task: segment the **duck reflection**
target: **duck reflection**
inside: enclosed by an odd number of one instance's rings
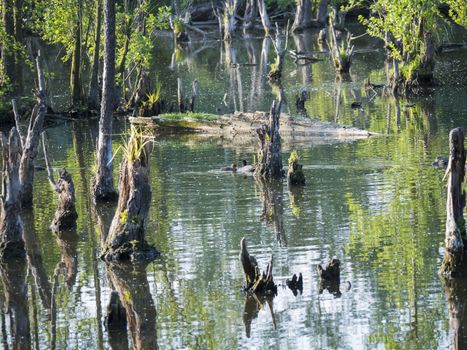
[[[27,279],[27,268],[26,257],[21,258],[9,259],[4,261],[0,264],[0,271],[3,288],[4,302],[2,313],[8,316],[8,322],[4,322],[6,328],[1,330],[4,335],[3,340],[4,349],[8,349],[11,345],[11,349],[31,349],[30,325],[29,320],[26,277]],[[11,338],[5,337],[5,332],[7,327],[9,327]],[[11,343],[7,344],[10,339]],[[3,321],[2,326],[3,329]]]
[[[121,304],[125,312],[126,321],[132,342],[133,348],[140,349],[157,349],[156,318],[156,311],[150,290],[146,272],[146,264],[118,263],[108,263],[106,266],[109,280],[115,292],[112,302]],[[123,312],[114,312],[120,307],[110,307],[111,314],[107,316],[108,327],[111,328],[115,325],[115,322],[119,322],[121,328]],[[111,343],[115,345],[112,349],[122,349],[122,347],[114,339]],[[109,333],[109,335],[114,336],[118,335],[118,332]],[[111,319],[113,325],[108,325]],[[118,301],[116,298],[118,294]]]
[[[274,180],[266,180],[255,176],[255,181],[260,195],[260,199],[262,203],[262,210],[261,219],[268,225],[272,225],[277,239],[280,244],[286,246],[287,244],[287,238],[284,231],[283,212],[283,188],[282,181]]]
[[[253,320],[257,318],[260,311],[267,304],[271,314],[272,320],[273,328],[276,329],[276,323],[274,314],[273,309],[273,302],[274,294],[258,295],[254,293],[249,293],[246,298],[245,303],[243,315],[243,322],[245,327],[245,331],[247,338],[250,338],[251,332],[251,325]]]

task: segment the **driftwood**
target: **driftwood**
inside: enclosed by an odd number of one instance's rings
[[[130,138],[121,165],[121,169],[119,181],[119,198],[116,212],[111,225],[108,236],[106,240],[102,257],[106,260],[123,260],[127,259],[136,260],[153,260],[158,254],[157,250],[148,244],[145,239],[144,233],[151,197],[151,193],[149,181],[149,166],[152,138],[146,135],[144,131],[132,127]]]
[[[276,103],[275,100],[272,104],[271,110],[269,116],[269,125],[263,125],[256,130],[260,140],[260,148],[258,152],[258,161],[255,168],[255,175],[268,179],[272,178],[279,179],[284,176],[284,172],[282,168],[281,147],[281,140],[279,130],[279,121],[282,102]]]
[[[46,137],[44,131],[42,134],[42,139],[43,149],[49,182],[54,191],[58,194],[59,200],[59,205],[55,213],[51,227],[54,232],[58,232],[71,229],[76,227],[76,221],[78,216],[75,205],[75,195],[74,184],[71,176],[65,169],[61,169],[58,173],[58,182],[55,181],[48,154]]]
[[[463,186],[465,170],[466,153],[464,147],[464,132],[462,128],[456,128],[451,131],[449,136],[450,152],[449,161],[446,173],[448,179],[446,213],[445,250],[443,262],[439,272],[446,277],[453,277],[463,272],[464,266],[464,242],[466,238],[465,223],[463,212],[466,202],[465,193]]]
[[[0,258],[5,259],[17,256],[25,256],[23,236],[23,223],[20,214],[21,209],[20,194],[20,180],[19,175],[20,161],[22,150],[20,137],[17,130],[14,126],[10,132],[8,140],[2,132],[0,135],[3,152],[3,168],[2,166],[3,177],[0,214]]]
[[[240,254],[240,259],[244,273],[245,277],[246,284],[245,291],[252,293],[263,294],[268,294],[277,295],[277,287],[274,282],[272,273],[273,263],[273,257],[271,256],[270,262],[267,266],[265,271],[261,272],[258,266],[257,262],[255,258],[249,254],[247,247],[245,238],[242,238],[240,245],[241,249]]]
[[[305,178],[303,172],[302,165],[298,163],[299,159],[297,152],[297,151],[293,150],[291,154],[288,161],[288,175],[287,173],[288,184],[292,186],[301,185],[305,185]]]

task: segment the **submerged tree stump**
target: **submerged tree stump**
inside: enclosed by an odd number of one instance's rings
[[[246,284],[245,291],[252,293],[263,294],[270,294],[277,295],[277,287],[274,282],[272,273],[273,263],[273,256],[267,266],[265,271],[261,272],[259,267],[255,258],[249,254],[247,247],[245,238],[242,239],[240,243],[241,250],[240,254],[240,258],[245,277]]]
[[[131,135],[122,161],[119,182],[119,198],[116,212],[111,225],[105,244],[102,258],[106,260],[152,260],[159,254],[154,247],[151,246],[146,242],[144,233],[151,197],[151,191],[149,181],[149,166],[152,138],[145,134],[143,130],[132,127]]]
[[[14,126],[10,131],[8,139],[2,132],[0,135],[3,152],[3,168],[2,166],[3,178],[0,214],[0,257],[3,259],[25,256],[23,236],[23,223],[20,214],[21,209],[20,192],[20,180],[19,176],[20,162],[22,151],[20,135]]]
[[[446,213],[445,250],[443,262],[439,272],[443,275],[448,277],[452,277],[464,272],[464,241],[466,237],[465,226],[465,220],[463,215],[463,211],[465,206],[465,192],[462,186],[465,174],[465,169],[466,153],[464,147],[464,132],[462,128],[456,128],[450,131],[449,140],[449,145],[450,153],[448,167],[446,171],[448,178]]]
[[[280,179],[284,176],[284,172],[282,168],[281,147],[281,140],[279,130],[279,121],[282,102],[277,103],[273,101],[269,117],[269,125],[263,125],[256,130],[260,140],[260,148],[258,152],[258,161],[255,167],[255,175],[268,179],[274,178],[275,179]]]
[[[298,154],[296,150],[293,150],[288,160],[288,172],[287,176],[288,180],[288,184],[292,186],[301,186],[305,185],[305,179],[302,167],[302,165],[298,163],[299,159]]]
[[[333,258],[327,265],[325,269],[319,264],[317,267],[318,274],[320,278],[319,287],[319,294],[322,294],[324,290],[328,290],[330,294],[334,295],[334,297],[338,298],[341,296],[340,287],[340,260]]]

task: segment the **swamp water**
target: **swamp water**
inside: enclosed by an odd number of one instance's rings
[[[49,150],[54,168],[65,167],[73,176],[77,194],[78,225],[76,231],[56,237],[49,228],[57,202],[44,171],[36,173],[33,211],[24,212],[27,265],[13,262],[1,269],[1,287],[10,297],[11,313],[1,312],[1,345],[11,347],[13,336],[36,349],[125,349],[129,347],[175,349],[453,349],[453,338],[459,334],[449,322],[458,307],[467,305],[462,281],[453,292],[446,292],[437,273],[443,254],[446,190],[442,172],[430,166],[437,155],[446,155],[449,130],[467,121],[466,52],[443,53],[437,74],[446,78],[444,85],[428,96],[415,100],[414,105],[365,92],[364,80],[369,77],[373,83],[385,82],[384,58],[380,43],[362,38],[349,80],[337,81],[328,55],[317,55],[323,61],[298,67],[288,56],[282,85],[289,103],[285,110],[295,114],[295,96],[303,85],[309,87],[311,98],[305,105],[310,115],[388,135],[352,142],[339,143],[332,140],[318,140],[314,146],[299,149],[307,183],[302,190],[290,190],[285,181],[268,187],[249,177],[217,171],[224,165],[243,159],[253,160],[255,150],[221,146],[221,142],[205,141],[186,135],[158,135],[151,161],[152,200],[146,237],[163,255],[148,266],[110,267],[98,259],[101,233],[109,227],[114,208],[93,205],[89,195],[97,130],[97,121],[65,122],[48,129]],[[197,43],[174,52],[170,38],[159,38],[154,70],[170,98],[176,96],[176,75],[182,78],[187,90],[194,79],[199,79],[200,95],[195,109],[212,113],[269,109],[274,93],[267,83],[265,63],[273,60],[272,45],[263,39],[238,40],[227,54],[220,42]],[[303,273],[304,293],[296,295],[279,285],[278,294],[271,302],[259,302],[242,294],[243,276],[238,256],[240,239],[246,236],[250,251],[263,269],[273,254],[275,282],[281,285],[295,273]],[[105,329],[104,322],[112,286],[120,291],[131,312],[128,336]],[[320,291],[316,267],[334,256],[341,260],[341,283],[339,291]],[[290,47],[302,51],[320,49],[316,46],[317,32],[290,38]],[[67,74],[63,71],[48,82],[52,103],[59,104]],[[116,151],[128,124],[118,120],[114,138]],[[60,68],[50,55],[48,65],[51,70]],[[116,156],[114,170],[117,179],[121,154]],[[359,109],[349,107],[353,101],[363,102]],[[290,150],[285,148],[282,162],[286,163]],[[268,56],[260,58],[264,46]],[[6,304],[5,293],[0,302]]]

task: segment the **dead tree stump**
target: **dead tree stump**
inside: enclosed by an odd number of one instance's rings
[[[102,258],[109,261],[114,260],[152,260],[159,254],[154,247],[150,246],[146,241],[144,236],[145,226],[148,214],[151,197],[151,191],[149,181],[149,166],[152,138],[146,134],[143,130],[132,127],[130,138],[122,161],[119,182],[119,198],[116,212],[111,225],[105,244]]]
[[[334,297],[338,298],[341,296],[340,287],[340,260],[333,258],[327,265],[325,269],[320,265],[317,266],[318,273],[320,277],[319,290],[319,294],[322,294],[324,290],[328,290],[330,294],[334,295]]]
[[[296,150],[293,150],[288,160],[288,172],[287,176],[288,180],[288,184],[292,186],[301,186],[305,185],[305,178],[303,172],[302,165],[298,163],[299,159],[298,154]]]
[[[75,205],[75,195],[74,184],[71,175],[64,169],[59,170],[59,178],[58,183],[55,182],[53,172],[48,155],[47,142],[44,131],[42,137],[43,150],[48,176],[49,183],[55,192],[58,193],[59,199],[59,205],[55,213],[51,227],[54,232],[59,232],[71,229],[76,227],[76,221],[78,216]]]
[[[281,140],[279,130],[279,121],[282,102],[277,103],[277,105],[275,100],[272,105],[269,117],[269,125],[263,125],[256,130],[260,140],[260,148],[258,152],[258,162],[255,167],[255,175],[268,179],[280,179],[284,176],[284,172],[282,168],[281,147]]]
[[[3,168],[2,166],[3,177],[0,214],[0,257],[3,259],[25,256],[23,236],[23,223],[20,214],[21,209],[20,192],[20,181],[19,174],[20,162],[22,151],[20,135],[14,126],[10,131],[8,140],[2,132],[0,135],[3,152]]]
[[[446,214],[447,214],[445,236],[445,250],[443,262],[439,272],[446,277],[452,277],[457,275],[462,272],[464,265],[464,239],[466,238],[465,225],[465,220],[463,214],[463,210],[465,206],[465,192],[462,187],[465,174],[465,169],[466,153],[464,147],[464,132],[462,128],[456,128],[450,131],[449,140],[449,145],[450,153],[448,167],[446,171],[448,178]]]

